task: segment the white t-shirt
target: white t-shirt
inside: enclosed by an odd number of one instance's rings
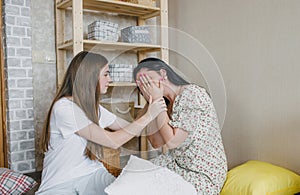
[[[101,168],[104,168],[101,162],[91,160],[85,156],[85,151],[87,140],[74,133],[92,123],[86,116],[84,112],[74,103],[66,98],[62,98],[54,104],[51,114],[50,123],[50,132],[51,132],[49,149],[45,154],[42,176],[42,182],[39,188],[39,192],[46,190],[55,185],[66,182],[79,177],[87,175]],[[104,128],[112,124],[116,120],[116,116],[101,106],[99,106],[100,113],[99,126]]]

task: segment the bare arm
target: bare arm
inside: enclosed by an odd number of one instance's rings
[[[159,130],[157,126],[156,119],[155,119],[148,124],[146,128],[147,130],[147,138],[150,142],[150,143],[154,148],[158,148],[164,145],[165,143],[161,135],[160,134]],[[142,114],[146,112],[148,107],[148,104],[146,104],[143,109],[138,112],[138,114],[137,118],[138,118],[143,115]]]
[[[123,124],[113,124],[112,127],[118,127],[122,127],[118,131],[111,132],[107,131],[95,124],[91,124],[76,132],[80,136],[88,140],[104,146],[116,149],[128,141],[135,136],[139,135],[146,126],[155,118],[156,118],[159,113],[166,110],[166,106],[163,99],[155,100],[152,104],[152,98],[151,98],[149,107],[146,113],[141,117],[135,121],[123,127],[120,126],[125,125],[125,121],[119,119]]]
[[[166,144],[166,146],[170,149],[175,148],[178,146],[187,138],[188,134],[186,131],[179,128],[174,128],[172,127],[168,124],[170,120],[166,111],[159,114],[159,115],[155,120],[151,121],[149,125],[147,127],[147,137],[151,144],[154,148],[158,148],[161,147]],[[157,127],[160,126],[160,128]]]
[[[119,117],[117,117],[113,124],[112,124],[109,126],[108,127],[109,129],[114,130],[118,130],[123,128],[130,124],[131,123]]]
[[[171,126],[169,124],[170,119],[166,111],[159,114],[155,121],[156,121],[156,126],[152,124],[151,123],[151,127],[152,135],[149,135],[148,138],[150,142],[153,147],[158,147],[163,145],[164,143],[170,149],[175,148],[181,144],[187,137],[188,136],[188,132],[184,130],[178,128],[174,128]],[[162,97],[164,88],[161,79],[158,83],[158,85],[146,75],[144,76],[140,76],[140,83],[137,84],[140,88],[143,94],[146,94],[146,97],[151,96],[155,98],[159,98]]]
[[[152,146],[152,147],[157,148],[162,147],[165,143],[165,142],[162,137],[156,123],[156,120],[152,120],[154,121],[151,121],[149,125],[147,127],[147,137],[150,142]]]
[[[143,129],[149,122],[151,119],[148,115],[144,115],[144,116],[132,123],[121,129],[117,131],[111,132],[104,129],[93,123],[82,129],[78,131],[77,132],[78,135],[88,140],[101,145],[115,149],[119,148],[122,145],[135,136],[139,135]]]
[[[174,128],[171,126],[169,124],[170,119],[167,113],[168,112],[161,112],[156,119],[157,127],[159,127],[159,132],[166,145],[169,149],[175,148],[181,144],[187,137],[188,136],[188,132],[182,129],[178,128]]]

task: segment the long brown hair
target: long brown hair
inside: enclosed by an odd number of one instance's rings
[[[63,97],[72,96],[74,101],[85,113],[88,118],[94,123],[99,125],[98,119],[99,121],[98,111],[100,95],[99,75],[101,70],[109,61],[103,56],[99,54],[83,51],[75,56],[72,60],[65,74],[62,85],[55,97],[51,105],[46,118],[44,125],[43,132],[41,140],[41,148],[43,152],[48,151],[50,144],[50,118],[54,103]]]

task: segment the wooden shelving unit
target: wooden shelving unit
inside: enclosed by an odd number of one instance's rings
[[[167,0],[160,0],[158,3],[160,7],[153,7],[113,0],[56,0],[56,31],[57,53],[57,81],[58,87],[60,86],[65,72],[66,58],[66,51],[71,50],[73,51],[73,56],[81,51],[90,49],[96,47],[100,47],[104,50],[125,50],[138,51],[138,59],[144,59],[145,53],[150,52],[160,51],[162,59],[168,62],[169,51],[168,50],[168,35],[167,28],[162,28],[160,35],[161,38],[160,45],[142,44],[118,42],[104,42],[93,40],[86,40],[83,36],[83,11],[86,10],[98,11],[112,13],[116,13],[120,15],[135,16],[137,19],[137,25],[144,25],[147,19],[159,16],[160,26],[168,27],[168,17]],[[70,9],[72,10],[72,40],[64,40],[66,16],[65,12]]]
[[[138,60],[140,60],[144,58],[147,52],[160,52],[160,58],[167,62],[169,61],[168,38],[168,0],[156,0],[157,7],[148,6],[124,2],[117,0],[56,0],[56,40],[57,62],[57,87],[59,88],[61,85],[67,63],[66,56],[67,51],[72,51],[73,55],[74,56],[81,51],[86,50],[84,51],[92,50],[92,48],[98,47],[104,50],[113,50],[136,51]],[[133,43],[117,42],[105,42],[101,41],[84,39],[83,19],[84,11],[89,11],[98,12],[114,13],[119,15],[132,16],[136,17],[136,21],[137,25],[145,25],[147,19],[158,17],[157,23],[160,27],[160,36],[159,45]],[[67,10],[72,10],[72,38],[69,40],[65,40],[65,27]],[[124,82],[120,83],[115,82],[109,85],[112,87],[136,87],[135,83],[128,83]],[[141,139],[140,147],[145,151],[147,147],[147,143],[146,139]]]

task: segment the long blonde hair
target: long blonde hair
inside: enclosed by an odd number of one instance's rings
[[[93,122],[99,126],[99,121],[98,110],[99,106],[100,92],[99,77],[100,71],[109,61],[103,56],[99,54],[83,51],[75,56],[72,60],[65,74],[62,85],[52,102],[45,121],[41,141],[41,148],[43,152],[48,151],[50,144],[50,118],[54,103],[63,97],[72,96],[74,101],[85,113],[88,118]],[[88,150],[86,154],[91,158]]]

